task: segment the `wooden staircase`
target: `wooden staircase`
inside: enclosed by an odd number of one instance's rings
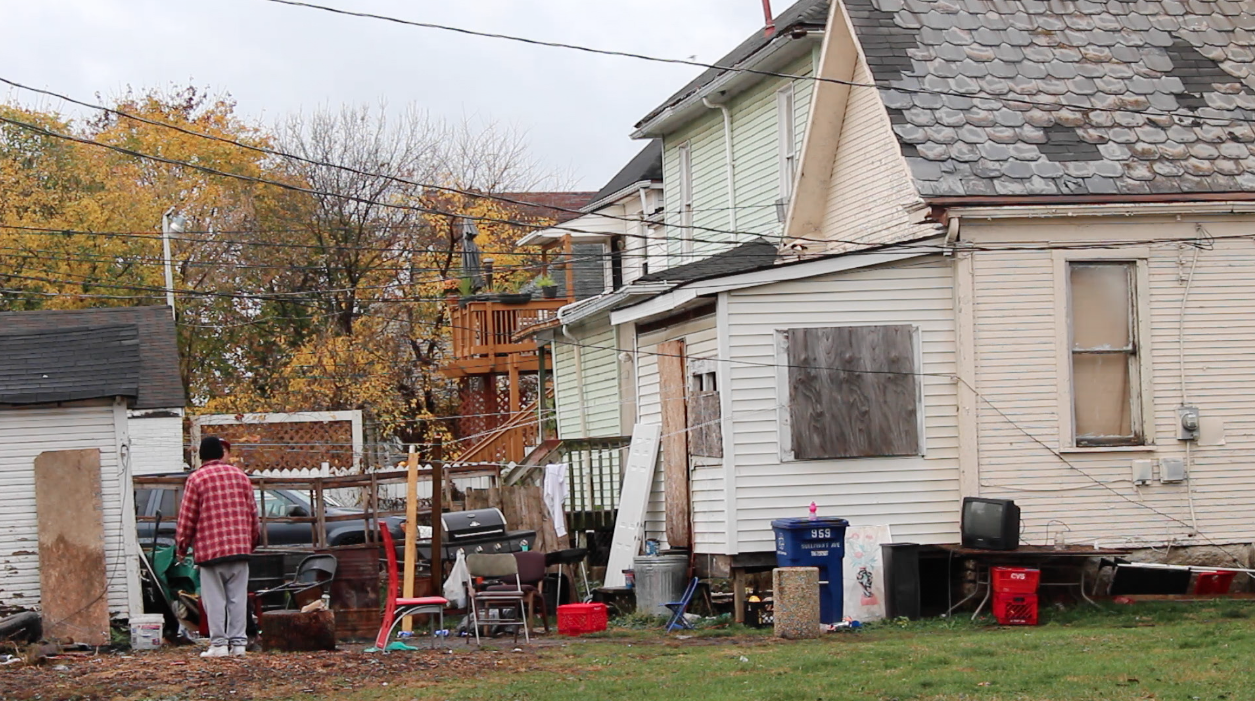
[[[527,446],[536,444],[540,435],[540,424],[538,420],[538,405],[536,400],[524,406],[504,423],[484,435],[456,459],[460,463],[498,463],[521,462],[527,454]],[[546,397],[552,398],[552,390],[546,393]]]

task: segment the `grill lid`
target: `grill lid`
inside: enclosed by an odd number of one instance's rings
[[[495,508],[487,508],[470,511],[450,512],[443,514],[442,519],[447,540],[449,544],[481,539],[500,537],[506,533],[506,523],[502,512]]]

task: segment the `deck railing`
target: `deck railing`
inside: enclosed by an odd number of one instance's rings
[[[571,302],[565,298],[533,300],[522,304],[508,304],[498,301],[451,302],[450,307],[452,334],[452,355],[455,360],[524,353],[535,354],[536,344],[530,340],[520,343],[512,342],[512,337],[518,332],[530,326],[551,320],[556,317],[558,309]]]

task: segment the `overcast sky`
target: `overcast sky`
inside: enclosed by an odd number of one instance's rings
[[[345,103],[386,103],[395,111],[413,103],[439,116],[496,120],[526,130],[533,151],[547,167],[570,172],[579,188],[597,189],[644,144],[628,139],[633,124],[697,73],[698,69],[459,35],[253,0],[8,0],[3,3],[5,38],[0,44],[0,76],[88,100],[133,88],[197,85],[232,94],[242,115],[268,123],[295,111]],[[414,20],[666,57],[714,62],[763,24],[760,0],[310,0],[322,4]],[[13,90],[8,99],[74,114],[70,107]],[[776,14],[790,3],[776,0]]]

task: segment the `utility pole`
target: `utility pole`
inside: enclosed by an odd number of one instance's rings
[[[167,305],[171,308],[172,316],[175,316],[175,302],[172,261],[170,238],[171,233],[183,233],[187,222],[183,216],[175,214],[175,208],[171,207],[162,215],[162,234],[164,269],[166,296]]]

